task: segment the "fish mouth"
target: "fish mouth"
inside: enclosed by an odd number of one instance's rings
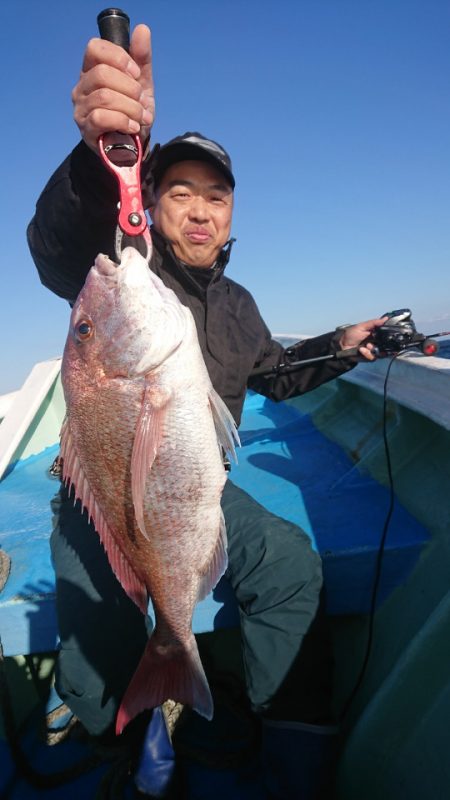
[[[117,278],[118,264],[111,259],[108,255],[100,253],[95,260],[95,266],[99,274],[105,277],[110,278]]]

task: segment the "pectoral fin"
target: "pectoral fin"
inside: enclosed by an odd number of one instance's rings
[[[240,446],[240,441],[235,421],[227,407],[215,390],[212,387],[209,396],[210,405],[212,413],[219,443],[223,448],[227,452],[231,455],[237,464],[237,458],[235,449],[235,445]]]
[[[152,387],[146,387],[140,415],[137,424],[131,460],[131,485],[134,508],[137,524],[142,534],[148,539],[148,535],[145,528],[144,511],[144,502],[146,481],[155,460],[161,442],[167,406],[170,399],[170,393],[163,393]]]

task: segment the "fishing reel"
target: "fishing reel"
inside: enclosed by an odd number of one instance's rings
[[[395,355],[407,349],[417,347],[426,355],[432,355],[436,354],[439,348],[438,344],[432,339],[417,331],[415,324],[411,317],[411,313],[410,309],[401,309],[388,312],[382,316],[388,318],[383,325],[375,329],[370,339],[371,343],[376,347],[375,354],[382,356]]]

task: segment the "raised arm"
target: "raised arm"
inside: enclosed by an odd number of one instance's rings
[[[97,141],[101,133],[120,130],[126,133],[139,131],[143,142],[147,143],[154,116],[154,99],[151,58],[150,31],[146,25],[138,25],[131,36],[130,55],[120,47],[102,39],[92,39],[86,48],[81,75],[72,93],[75,119],[83,139],[53,175],[38,200],[35,215],[28,228],[28,242],[42,282],[52,291],[70,301],[74,301],[97,254],[102,251],[114,257],[114,238],[117,215],[118,193],[115,180],[105,168],[97,153]]]

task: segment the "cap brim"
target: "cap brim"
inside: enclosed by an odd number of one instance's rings
[[[196,145],[188,143],[175,143],[160,150],[157,157],[156,163],[153,169],[153,175],[156,187],[160,182],[163,175],[170,166],[181,161],[190,160],[204,161],[212,165],[223,174],[231,188],[235,189],[235,180],[231,171],[217,158],[200,147]]]

